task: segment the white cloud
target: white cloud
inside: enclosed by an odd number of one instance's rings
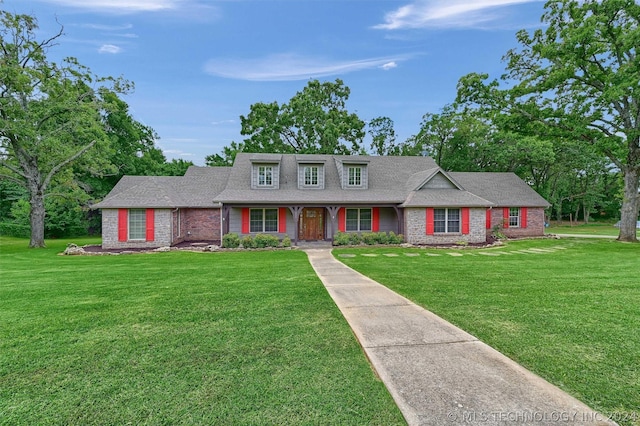
[[[322,58],[306,57],[293,54],[279,54],[262,58],[241,60],[237,59],[212,59],[205,64],[205,72],[210,74],[227,78],[255,81],[293,81],[337,75],[368,69],[381,67],[397,61],[408,59],[408,57],[395,57],[375,58],[347,61],[341,61],[329,60]]]
[[[375,29],[384,29],[388,30],[409,29],[432,27],[471,27],[495,20],[498,16],[494,13],[497,8],[518,4],[534,2],[539,0],[417,0],[386,14],[384,23],[374,26]]]
[[[120,47],[112,44],[104,44],[99,48],[98,52],[101,53],[117,54],[121,52],[122,50]]]
[[[394,61],[390,61],[392,62],[388,62],[380,66],[380,68],[386,71],[397,67],[398,66],[396,62]]]
[[[112,10],[120,12],[157,11],[176,8],[180,0],[88,0],[46,0],[47,2],[61,5],[86,9],[93,9]]]

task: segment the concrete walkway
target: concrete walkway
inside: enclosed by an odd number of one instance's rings
[[[344,265],[333,257],[330,249],[305,249],[311,264],[348,322],[375,370],[390,392],[409,425],[448,425],[471,424],[483,425],[534,424],[613,425],[603,416],[470,335],[387,288]]]

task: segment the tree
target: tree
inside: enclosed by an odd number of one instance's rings
[[[471,74],[462,78],[459,83],[458,100],[503,113],[518,115],[527,120],[545,124],[547,131],[557,137],[577,140],[594,146],[622,171],[624,182],[624,193],[621,210],[620,241],[636,241],[636,223],[640,207],[640,61],[637,50],[640,43],[640,6],[633,0],[553,0],[546,3],[542,20],[546,27],[530,33],[522,29],[516,36],[521,46],[506,53],[507,71],[501,80],[515,84],[511,89],[501,89],[498,80],[486,83],[487,75]]]
[[[5,11],[0,12],[0,177],[10,180],[26,188],[29,195],[31,236],[30,247],[44,247],[45,198],[53,185],[60,187],[73,182],[73,166],[96,172],[108,170],[109,140],[104,128],[101,113],[108,103],[110,94],[125,91],[130,87],[129,83],[120,79],[98,78],[74,58],[67,58],[60,65],[47,60],[47,52],[62,34],[62,29],[50,38],[40,41],[36,40],[37,20],[30,15],[14,15]]]
[[[383,156],[391,156],[400,154],[400,147],[396,145],[396,137],[393,120],[387,117],[378,117],[371,120],[368,124],[368,131],[372,138],[371,147],[372,152],[376,155]]]
[[[345,105],[351,90],[338,78],[335,82],[321,82],[312,79],[304,89],[293,96],[288,103],[280,105],[276,102],[252,104],[248,116],[241,116],[241,134],[249,137],[242,142],[242,149],[248,152],[342,154],[351,154],[363,152],[361,144],[365,134],[364,123],[357,115],[346,110]]]

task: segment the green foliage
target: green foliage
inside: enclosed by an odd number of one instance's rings
[[[273,247],[277,247],[280,243],[279,239],[275,236],[266,234],[257,234],[254,238],[253,243],[255,247],[260,248]]]
[[[251,235],[245,235],[245,236],[241,238],[241,244],[243,248],[247,249],[254,248],[256,247],[254,239]]]
[[[292,242],[289,236],[287,235],[286,234],[282,241],[282,247],[288,248],[286,247],[291,247],[292,243]]]
[[[297,92],[288,102],[280,105],[276,102],[268,103],[261,102],[251,105],[249,114],[241,117],[241,134],[249,137],[241,143],[232,143],[230,147],[225,147],[222,154],[215,154],[207,157],[207,165],[231,165],[236,153],[240,151],[250,152],[285,153],[354,154],[364,152],[362,141],[365,135],[364,122],[354,113],[348,113],[345,102],[349,99],[350,89],[338,78],[335,82],[322,82],[312,79],[301,92]]]
[[[348,245],[358,245],[362,243],[369,245],[373,245],[378,244],[382,245],[391,244],[400,244],[404,242],[404,238],[402,234],[397,235],[393,232],[385,233],[387,232],[374,232],[352,233],[342,232],[338,231],[334,236],[333,244],[337,246]]]
[[[223,234],[222,243],[222,247],[225,248],[238,248],[240,245],[240,239],[237,233],[228,233],[224,235]]]

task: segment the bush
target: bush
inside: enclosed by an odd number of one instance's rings
[[[255,243],[251,235],[245,235],[241,240],[241,241],[243,248],[247,249],[250,248],[255,248]]]
[[[389,238],[386,232],[380,232],[375,234],[374,238],[377,244],[380,244],[385,245],[389,243]]]
[[[402,244],[404,241],[404,236],[401,234],[397,234],[397,235],[393,232],[389,232],[388,239],[388,243],[391,244]]]
[[[282,246],[285,247],[291,247],[292,243],[292,242],[289,236],[287,235],[286,234],[282,241]]]
[[[257,234],[253,240],[254,246],[258,248],[273,247],[277,247],[279,244],[279,239],[273,235]]]
[[[362,241],[362,240],[361,236],[357,233],[350,233],[349,235],[348,233],[349,239],[349,244],[352,245],[359,245]]]
[[[20,238],[29,238],[31,233],[30,225],[25,225],[8,222],[3,222],[5,223],[0,223],[0,235],[15,237]]]
[[[240,243],[240,239],[237,233],[228,233],[223,236],[222,241],[222,247],[227,248],[235,248],[239,247]]]

